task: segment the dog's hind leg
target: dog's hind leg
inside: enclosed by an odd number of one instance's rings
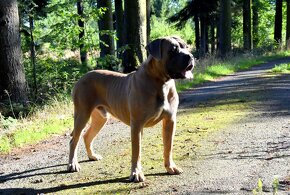
[[[74,129],[72,133],[72,138],[70,142],[70,149],[69,158],[68,171],[72,172],[76,172],[80,171],[80,166],[77,159],[77,152],[78,144],[80,137],[81,133],[89,119],[90,115],[90,112],[87,111],[87,109],[82,109],[80,110],[75,108],[74,119]]]
[[[85,148],[86,146],[87,153],[90,160],[101,160],[102,158],[102,156],[94,153],[93,148],[93,141],[96,136],[105,124],[109,116],[105,109],[100,107],[101,108],[96,108],[92,111],[91,116],[91,124],[84,136]]]

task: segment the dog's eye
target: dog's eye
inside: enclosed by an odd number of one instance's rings
[[[173,52],[178,52],[178,46],[173,46],[172,51]]]

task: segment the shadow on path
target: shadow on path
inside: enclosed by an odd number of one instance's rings
[[[199,104],[207,104],[213,101],[212,105],[227,104],[241,102],[253,102],[256,104],[255,108],[262,112],[276,115],[290,115],[290,76],[286,74],[282,74],[273,76],[268,73],[268,70],[278,64],[290,62],[290,58],[284,58],[284,59],[268,62],[254,67],[250,70],[236,73],[219,79],[213,82],[209,82],[197,88],[182,92],[180,95],[180,108],[184,108],[193,107]]]

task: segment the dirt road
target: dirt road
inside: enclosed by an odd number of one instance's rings
[[[130,160],[129,135],[129,128],[116,121],[108,125],[102,131],[96,141],[97,149],[109,157],[97,162],[88,162],[82,147],[79,158],[81,162],[82,170],[78,173],[66,173],[66,167],[69,136],[56,136],[49,140],[41,143],[36,146],[30,146],[7,156],[0,156],[0,194],[30,194],[45,193],[73,194],[95,193],[148,194],[253,194],[253,190],[259,191],[259,185],[264,194],[273,194],[273,190],[278,190],[276,194],[290,194],[290,75],[271,75],[266,72],[276,64],[290,62],[289,58],[259,65],[248,71],[240,72],[203,85],[180,94],[180,109],[184,110],[196,107],[201,104],[231,104],[236,100],[248,103],[249,107],[247,114],[224,128],[209,134],[200,141],[199,146],[195,148],[194,155],[175,160],[183,168],[184,174],[176,176],[170,176],[164,173],[163,165],[157,166],[148,165],[145,173],[147,180],[140,184],[128,183],[128,177],[122,175],[129,175]],[[147,157],[147,161],[163,161],[160,159],[154,159]],[[154,132],[152,136],[158,136]],[[263,183],[257,184],[259,180]]]

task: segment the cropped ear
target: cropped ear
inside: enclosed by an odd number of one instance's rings
[[[145,47],[146,49],[149,53],[150,54],[156,59],[159,60],[161,60],[162,56],[162,39],[157,39],[151,42]]]

